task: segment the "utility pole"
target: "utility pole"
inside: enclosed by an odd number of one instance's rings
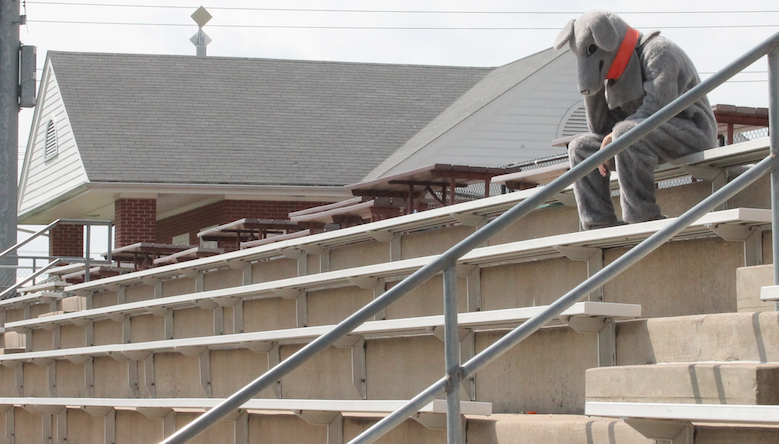
[[[20,39],[19,33],[20,17],[20,0],[0,0],[0,252],[17,244],[17,187],[18,161],[19,61]],[[0,268],[0,291],[16,283],[16,269]],[[17,265],[17,258],[0,258],[0,265]]]

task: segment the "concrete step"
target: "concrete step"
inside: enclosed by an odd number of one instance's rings
[[[44,442],[42,435],[49,436],[53,442],[80,442],[103,443],[110,436],[110,442],[121,442],[127,444],[140,444],[160,441],[199,416],[199,412],[172,411],[168,409],[144,409],[143,412],[82,407],[55,411],[28,406],[9,409],[5,412],[6,420],[0,422],[0,432],[4,436],[13,434],[17,442]],[[485,418],[467,416],[466,444],[542,444],[555,443],[578,444],[653,444],[654,440],[648,439],[619,419],[589,417],[581,415],[497,414]],[[242,411],[216,424],[189,442],[196,443],[211,443],[240,444],[250,442],[265,442],[305,444],[340,444],[340,437],[331,433],[332,426],[309,420],[303,412],[300,416],[285,412],[263,413]],[[736,442],[747,444],[779,442],[779,429],[767,427],[695,425],[695,444],[722,444]],[[383,444],[425,443],[446,444],[446,431],[439,428],[430,428],[415,420],[407,420],[377,441]],[[342,432],[343,442],[348,442],[378,421],[381,415],[356,415],[347,413],[343,415]]]
[[[779,363],[768,364],[740,363],[695,363],[661,364],[592,368],[586,371],[586,398],[588,402],[686,403],[691,404],[779,405]]]
[[[620,322],[617,326],[617,365],[639,365],[661,363],[680,363],[744,361],[756,363],[779,362],[779,311],[749,313],[726,313],[658,318]]]
[[[517,415],[497,414],[485,419],[469,419],[468,426],[467,443],[490,444],[542,444],[555,443],[578,444],[654,444],[656,440],[647,438],[620,419],[594,417],[579,415],[533,415],[521,414]],[[779,442],[779,428],[756,426],[729,426],[696,424],[694,428],[695,444],[756,443],[768,443]]]

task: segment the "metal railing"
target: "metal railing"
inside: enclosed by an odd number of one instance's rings
[[[89,269],[93,263],[111,263],[111,247],[112,239],[111,229],[114,224],[110,221],[59,219],[34,233],[29,237],[4,251],[0,255],[0,262],[5,258],[14,260],[23,259],[32,259],[32,274],[16,282],[0,293],[0,300],[10,297],[20,288],[31,281],[35,283],[35,279],[53,267],[65,263],[76,263],[83,262],[85,267],[84,280],[89,281],[90,276]],[[14,254],[20,248],[28,244],[51,230],[58,225],[77,225],[86,227],[84,257],[25,256],[19,256]],[[97,261],[91,258],[91,235],[93,226],[107,226],[107,237],[106,242],[108,253],[105,261]],[[38,261],[45,261],[44,265],[38,268]],[[21,267],[17,265],[7,266],[16,269]]]
[[[711,77],[672,102],[619,138],[468,237],[413,274],[283,361],[163,441],[162,444],[181,444],[203,431],[299,366],[312,356],[324,350],[412,290],[437,274],[443,272],[444,287],[445,347],[445,376],[412,399],[405,406],[384,418],[352,440],[349,444],[365,444],[373,442],[440,395],[446,393],[448,410],[447,419],[447,438],[449,444],[461,444],[463,440],[459,404],[458,387],[461,380],[473,376],[476,372],[556,317],[580,299],[603,285],[694,222],[767,173],[776,169],[779,149],[779,32]],[[456,279],[455,264],[458,259],[493,236],[531,212],[552,197],[690,106],[696,101],[766,54],[769,61],[769,105],[770,155],[656,233],[645,240],[563,296],[541,313],[522,324],[460,366],[457,345]],[[779,198],[779,174],[771,174],[772,228],[775,232],[779,218],[779,205],[773,205]],[[773,264],[779,263],[779,236],[773,236]],[[779,285],[779,267],[774,267],[774,282]]]

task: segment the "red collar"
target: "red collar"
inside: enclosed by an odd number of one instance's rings
[[[619,50],[612,63],[607,75],[606,79],[618,79],[623,73],[626,68],[634,49],[635,49],[640,33],[636,30],[628,26],[627,32],[622,42]]]

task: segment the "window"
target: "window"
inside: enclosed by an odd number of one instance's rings
[[[54,158],[58,155],[58,143],[56,122],[52,119],[50,119],[47,125],[46,133],[45,146],[45,156],[44,160],[47,161]]]

